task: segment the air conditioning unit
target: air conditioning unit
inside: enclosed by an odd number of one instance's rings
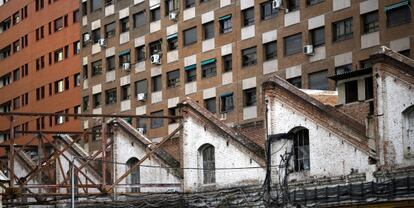
[[[307,55],[313,55],[314,54],[313,45],[305,45],[303,49],[303,53]]]
[[[86,33],[88,34],[84,34],[83,37],[83,42],[86,43],[90,41],[90,34]]]
[[[122,64],[122,69],[126,71],[129,71],[131,66],[130,67],[130,63],[128,62]]]
[[[151,63],[154,64],[161,64],[161,58],[160,54],[155,54],[151,56]]]
[[[176,21],[178,16],[177,12],[170,12],[169,15],[169,19],[173,21]]]
[[[142,134],[145,134],[146,133],[146,129],[144,128],[137,128],[137,131]]]
[[[137,95],[137,100],[140,101],[145,101],[146,99],[146,93],[140,93],[138,94]]]
[[[220,116],[220,120],[226,120],[227,118],[227,113],[221,113]]]
[[[279,9],[281,7],[282,1],[283,0],[273,0],[272,5],[273,9]]]
[[[99,39],[98,42],[99,46],[104,47],[106,47],[106,40],[104,39]]]

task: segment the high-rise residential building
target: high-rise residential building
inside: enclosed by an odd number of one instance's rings
[[[26,112],[35,113],[39,112],[58,113],[80,113],[80,82],[80,22],[81,18],[78,1],[59,0],[0,0],[0,112]],[[15,116],[13,124],[15,135],[16,143],[21,145],[27,142],[33,135],[24,135],[19,131],[35,131],[39,130],[60,131],[80,131],[80,121],[71,117],[56,116],[46,117],[33,117]],[[0,117],[0,141],[5,141],[9,139],[10,121],[5,117]]]
[[[413,13],[410,0],[283,0],[281,6],[271,0],[131,0],[81,0],[82,109],[82,113],[117,113],[143,115],[176,115],[176,105],[187,96],[201,104],[231,126],[240,126],[256,128],[262,128],[265,112],[261,87],[261,83],[267,76],[278,75],[300,89],[334,90],[336,83],[326,77],[372,66],[367,60],[370,54],[378,50],[379,46],[385,45],[398,52],[412,57],[411,50],[414,45]],[[174,120],[150,119],[129,119],[130,123],[149,138],[155,141],[171,132],[177,125]],[[90,119],[83,121],[83,127],[99,131],[99,122]],[[89,142],[91,150],[97,148],[100,143],[93,139]]]

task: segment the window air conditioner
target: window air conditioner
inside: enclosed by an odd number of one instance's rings
[[[85,34],[83,37],[83,42],[86,43],[90,41],[90,34]]]
[[[130,63],[128,62],[122,64],[122,69],[126,71],[129,71],[130,69]]]
[[[151,56],[151,63],[154,64],[161,64],[161,58],[160,54],[155,54]]]
[[[177,12],[170,12],[169,15],[169,19],[173,21],[176,21],[178,16]]]
[[[313,55],[314,54],[313,45],[305,45],[303,49],[303,53],[307,55]]]
[[[282,1],[283,0],[273,0],[272,5],[273,9],[279,9],[281,7]]]
[[[146,99],[146,93],[140,93],[138,94],[137,95],[137,100],[140,101],[145,101]]]
[[[104,47],[106,47],[106,40],[104,39],[99,39],[98,42],[99,46]]]
[[[142,134],[145,134],[146,133],[146,129],[144,128],[137,128],[137,131]]]

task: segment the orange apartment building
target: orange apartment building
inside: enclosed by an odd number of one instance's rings
[[[80,111],[80,92],[79,88],[80,66],[79,22],[80,18],[78,1],[59,0],[0,0],[0,112],[37,112],[60,113],[72,113]],[[51,130],[78,131],[80,127],[80,121],[71,117],[29,117],[15,116],[13,124],[15,132],[16,144],[21,145],[29,141],[31,135],[26,136],[19,131]],[[8,117],[0,117],[0,142],[4,142],[10,139],[10,123]],[[36,157],[37,151],[33,150],[30,155]]]

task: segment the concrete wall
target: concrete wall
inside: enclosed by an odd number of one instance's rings
[[[377,72],[380,76],[373,80],[377,86],[376,93],[377,113],[376,111],[378,126],[378,152],[380,159],[380,163],[379,165],[391,167],[406,167],[414,164],[414,158],[406,157],[403,155],[408,153],[407,147],[404,147],[403,132],[403,125],[402,127],[403,117],[402,112],[410,106],[414,104],[414,96],[413,85],[401,79],[396,75],[391,74],[384,71]],[[411,147],[411,155],[414,153]]]
[[[310,171],[294,172],[289,175],[289,180],[295,179],[300,181],[308,179],[311,177],[315,178],[324,177],[344,176],[350,174],[352,169],[356,170],[360,173],[367,173],[367,180],[369,180],[371,173],[375,166],[368,164],[368,155],[354,147],[343,138],[331,131],[321,126],[309,117],[288,106],[287,104],[275,98],[270,98],[269,104],[268,123],[269,128],[268,131],[269,135],[283,133],[287,133],[296,127],[303,127],[309,129]],[[286,140],[280,140],[273,143],[272,148],[272,166],[280,164],[281,155],[292,151],[292,141]],[[272,178],[274,182],[278,181],[278,168],[272,168]]]
[[[184,169],[183,191],[194,191],[212,187],[219,188],[243,184],[263,182],[265,175],[265,168],[233,169],[220,170],[220,168],[251,167],[261,167],[250,156],[239,149],[239,147],[236,147],[231,139],[227,138],[202,124],[191,118],[187,118],[184,123],[182,151],[184,155],[182,165],[183,168],[201,168],[202,166],[200,155],[198,149],[205,144],[210,144],[214,146],[215,152],[216,184],[203,184],[203,172],[199,169]]]

